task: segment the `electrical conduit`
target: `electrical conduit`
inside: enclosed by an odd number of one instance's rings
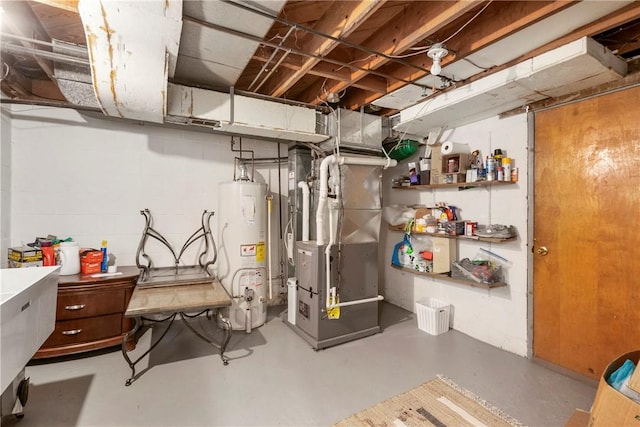
[[[386,169],[397,165],[397,161],[389,158],[362,157],[340,156],[332,155],[324,158],[320,166],[320,189],[318,205],[316,213],[316,226],[317,242],[319,246],[324,244],[324,222],[323,215],[328,196],[328,170],[330,164],[347,164],[377,166],[381,166]],[[378,301],[384,299],[380,294],[376,297],[357,300],[339,303],[336,303],[335,290],[331,288],[330,264],[330,251],[332,246],[335,242],[335,233],[332,232],[332,219],[331,212],[329,212],[329,231],[330,237],[325,250],[326,282],[326,309]]]

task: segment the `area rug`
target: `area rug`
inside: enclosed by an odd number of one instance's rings
[[[393,427],[434,426],[438,427],[453,426],[523,426],[520,422],[469,391],[462,388],[446,377],[438,377],[404,393],[377,404],[338,422],[334,427]]]

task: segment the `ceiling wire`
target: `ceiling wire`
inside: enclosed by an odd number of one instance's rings
[[[268,46],[280,50],[289,51],[294,54],[314,58],[326,62],[366,72],[371,75],[375,75],[383,78],[423,87],[424,85],[399,77],[383,73],[376,70],[361,67],[336,60],[320,55],[302,51],[298,49],[284,47],[268,41],[264,40],[259,37],[237,30],[186,15],[183,15],[183,21],[187,21],[195,23],[205,27],[230,34]]]
[[[389,60],[427,73],[429,70],[409,62],[400,60],[384,53],[370,49],[364,46],[353,43],[347,40],[324,33],[309,27],[303,26],[299,24],[280,17],[269,10],[264,10],[253,4],[245,4],[237,0],[219,0],[222,2],[254,13],[273,20],[282,24],[290,26],[296,26],[301,30],[339,43],[343,45],[385,58]]]
[[[481,9],[472,17],[457,30],[452,34],[440,43],[444,44],[454,37],[474,20],[491,4],[493,0],[489,0],[482,9]],[[434,43],[430,45],[423,46],[413,47],[409,49],[418,51],[410,53],[401,55],[390,55],[394,58],[403,58],[415,56],[420,55],[427,53]],[[476,67],[478,65],[472,64]],[[483,68],[482,66],[477,68]]]
[[[449,41],[449,40],[455,36],[480,15],[492,2],[494,0],[489,0],[486,5],[464,24],[455,32],[440,43],[444,44]]]
[[[248,87],[247,90],[252,90],[253,87],[262,74],[266,71],[269,65],[274,58],[278,50],[274,49],[271,55],[268,59],[263,65],[260,71],[256,75],[252,82]],[[264,76],[262,81],[255,90],[257,91],[264,84],[271,74],[273,70],[277,68],[282,61],[289,53],[285,53],[277,64],[270,70],[266,76]],[[278,35],[277,38],[281,38],[279,45],[281,47],[293,31],[295,31],[295,27],[290,27],[289,31],[285,35],[284,37]],[[272,37],[271,41],[275,39],[277,37]]]

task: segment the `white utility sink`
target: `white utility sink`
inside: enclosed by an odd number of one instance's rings
[[[0,390],[4,391],[22,371],[28,362],[53,331],[55,326],[58,274],[59,266],[40,267],[5,269],[0,269],[0,378]]]

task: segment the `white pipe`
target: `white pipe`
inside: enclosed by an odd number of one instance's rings
[[[271,249],[270,251],[271,243],[271,218],[272,202],[273,196],[268,194],[267,198],[268,210],[267,216],[267,220],[268,236],[267,234],[268,247],[266,248],[267,252],[267,256],[268,260],[267,261],[268,265],[267,271],[269,283],[269,300],[272,300],[273,296],[272,287],[271,260]]]
[[[384,296],[379,295],[376,297],[351,301],[336,304],[332,304],[327,306],[328,309],[332,308],[339,307],[354,305],[365,303],[374,302],[384,300]]]
[[[335,162],[335,155],[330,155],[323,159],[320,166],[320,186],[318,204],[316,215],[316,240],[319,246],[324,244],[324,228],[323,213],[326,205],[328,194],[328,168],[329,164]]]
[[[309,241],[309,224],[310,196],[310,192],[309,187],[306,181],[298,181],[298,186],[302,191],[302,238],[301,240],[305,242]]]
[[[251,303],[247,301],[247,308],[245,312],[245,332],[249,334],[252,330],[252,310]]]
[[[368,165],[373,166],[381,166],[384,168],[393,167],[397,165],[397,161],[393,159],[388,158],[366,157],[359,157],[343,156],[336,160],[340,164]]]
[[[388,167],[397,165],[397,161],[389,158],[362,157],[340,156],[332,155],[324,158],[320,166],[320,190],[318,206],[316,213],[316,239],[318,245],[324,245],[324,229],[323,212],[327,203],[328,191],[328,169],[330,163],[363,165]],[[379,295],[373,298],[351,301],[343,303],[335,304],[336,298],[331,289],[330,264],[330,250],[334,243],[334,237],[331,212],[329,210],[329,217],[330,225],[329,230],[330,238],[325,251],[326,287],[326,308],[338,307],[340,306],[360,304],[369,302],[382,300],[384,298]],[[331,304],[331,295],[334,295],[334,304]],[[340,201],[336,198],[336,202]]]

